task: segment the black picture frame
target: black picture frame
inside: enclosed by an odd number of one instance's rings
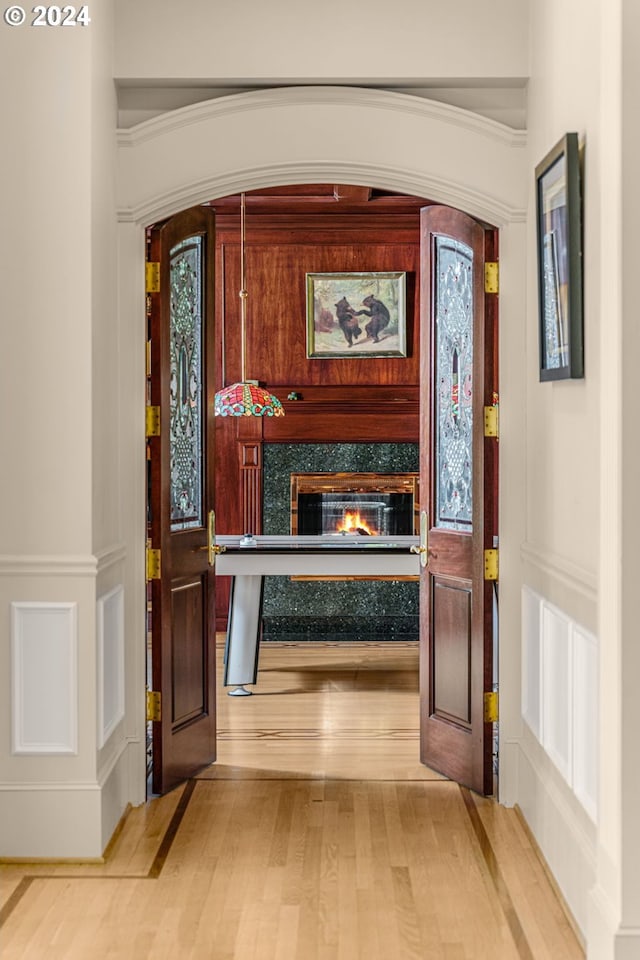
[[[540,381],[583,378],[584,374],[582,237],[582,211],[580,157],[577,133],[567,133],[535,168],[536,194],[538,297],[539,309]]]

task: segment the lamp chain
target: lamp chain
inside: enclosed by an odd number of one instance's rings
[[[240,219],[241,235],[240,264],[241,284],[241,288],[239,292],[240,301],[241,335],[241,382],[246,383],[246,304],[248,293],[246,288],[245,257],[245,247],[246,227],[245,223],[246,213],[246,203],[244,191],[241,195],[241,215]]]

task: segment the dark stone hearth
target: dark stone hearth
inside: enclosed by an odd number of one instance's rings
[[[419,634],[418,583],[413,581],[373,580],[300,581],[282,577],[265,577],[263,639],[268,640],[416,640]],[[290,477],[292,473],[353,472],[405,473],[419,470],[419,448],[417,444],[364,443],[360,444],[265,444],[263,452],[263,503],[264,533],[268,535],[285,535],[290,533]]]
[[[417,617],[413,616],[382,616],[374,620],[370,617],[328,616],[314,617],[276,616],[263,618],[263,641],[340,641],[357,642],[415,641],[419,639]]]

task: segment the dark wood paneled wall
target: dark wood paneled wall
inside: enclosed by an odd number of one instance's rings
[[[394,209],[393,198],[387,197],[380,203],[336,203],[315,207],[291,203],[288,210],[280,199],[276,209],[248,205],[245,244],[247,290],[246,375],[273,390],[285,406],[285,418],[219,418],[216,425],[216,500],[217,530],[221,533],[261,532],[262,443],[267,442],[418,442],[419,329],[419,201],[399,197]],[[407,358],[376,358],[359,357],[322,360],[306,358],[306,276],[307,272],[370,272],[404,271],[407,275]],[[241,379],[240,266],[239,199],[215,202],[216,211],[216,355],[219,386]],[[224,626],[229,587],[221,577],[218,590],[219,630]],[[300,399],[286,399],[294,391]]]

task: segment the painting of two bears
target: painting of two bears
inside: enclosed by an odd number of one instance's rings
[[[406,274],[402,272],[379,273],[310,273],[306,274],[307,288],[307,358],[369,357],[406,357]]]

